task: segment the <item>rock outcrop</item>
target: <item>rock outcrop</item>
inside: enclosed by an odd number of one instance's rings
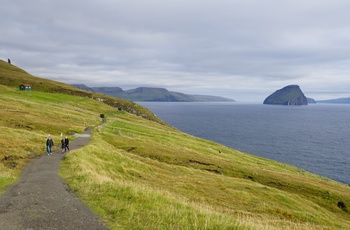
[[[278,90],[269,96],[264,100],[263,104],[280,105],[308,105],[308,102],[306,97],[298,85],[290,85]]]

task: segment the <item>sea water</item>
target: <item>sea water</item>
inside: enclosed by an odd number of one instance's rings
[[[343,183],[350,184],[350,105],[313,104],[306,106],[284,106],[253,104],[229,103],[198,103],[176,102],[138,102],[149,109],[161,119],[179,130],[195,136],[220,143],[232,148],[258,156],[297,166],[313,173],[333,179]]]

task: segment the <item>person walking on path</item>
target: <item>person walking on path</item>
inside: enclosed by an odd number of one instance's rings
[[[69,152],[69,140],[67,136],[66,136],[64,140],[65,150],[64,149],[65,153],[68,149]]]
[[[62,137],[61,142],[61,153],[64,153],[65,151],[65,141]]]
[[[54,145],[54,143],[52,139],[50,134],[49,134],[47,139],[46,142],[46,147],[47,155],[51,155],[52,153],[52,148]]]

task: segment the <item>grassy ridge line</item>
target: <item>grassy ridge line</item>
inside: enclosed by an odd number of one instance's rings
[[[108,114],[107,122],[100,131],[95,131],[92,143],[88,146],[69,155],[64,161],[61,167],[61,174],[73,189],[97,212],[101,214],[113,229],[315,229],[350,229],[350,218],[348,208],[338,208],[337,202],[342,201],[348,207],[350,199],[349,187],[304,171],[292,166],[246,154],[212,142],[193,137],[166,126],[125,113],[120,113],[116,115]]]
[[[109,96],[102,94],[94,93],[82,90],[63,83],[50,80],[43,78],[36,77],[30,74],[14,65],[9,64],[1,59],[0,62],[0,85],[4,85],[12,87],[18,89],[20,84],[28,83],[32,85],[33,91],[47,92],[54,93],[70,95],[92,98],[114,107],[119,108],[150,120],[156,121],[165,124],[165,123],[158,119],[152,112],[145,108],[139,105],[127,100],[122,99]]]

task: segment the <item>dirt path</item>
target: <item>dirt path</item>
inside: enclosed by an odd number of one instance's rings
[[[59,166],[60,162],[65,154],[60,153],[60,149],[49,156],[45,155],[33,160],[23,172],[19,181],[15,184],[9,187],[6,191],[0,198],[0,229],[12,230],[51,229],[108,229],[91,210],[84,205],[76,196],[69,191],[68,187],[58,175]],[[70,149],[73,150],[81,147],[89,142],[92,128],[90,128],[70,143]]]

